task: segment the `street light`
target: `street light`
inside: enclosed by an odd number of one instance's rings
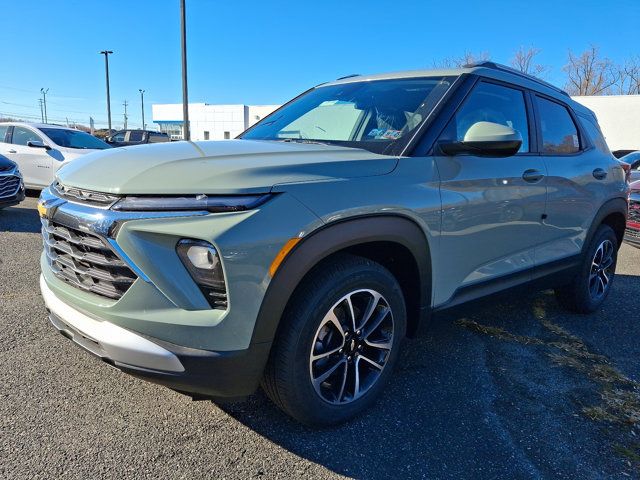
[[[139,89],[139,90],[141,97],[141,101],[142,121],[142,129],[145,130],[146,130],[145,126],[144,113],[144,94],[145,90],[141,89]]]
[[[188,114],[188,100],[187,77],[187,67],[186,44],[186,35],[185,0],[180,0],[181,20],[181,41],[182,63],[182,79],[183,101],[183,134],[184,140],[190,141],[189,117]]]
[[[44,114],[44,122],[45,124],[48,123],[47,113],[46,102],[46,95],[49,89],[48,87],[47,89],[41,88],[41,93],[43,94]]]
[[[112,127],[111,119],[110,98],[109,76],[108,55],[113,53],[113,51],[104,50],[98,53],[105,55],[106,84],[107,102],[108,126],[109,132],[111,131]]]

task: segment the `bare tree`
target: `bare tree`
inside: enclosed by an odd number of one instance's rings
[[[616,68],[617,74],[617,81],[615,87],[616,94],[627,95],[640,94],[640,56],[637,56],[625,61],[625,63]]]
[[[532,47],[525,48],[521,46],[515,53],[510,63],[513,68],[527,74],[539,77],[543,77],[548,71],[550,67],[537,63],[535,60],[536,56],[540,53],[539,49]]]
[[[599,49],[592,45],[590,48],[578,56],[576,56],[570,51],[567,65],[562,69],[567,73],[568,79],[566,87],[569,94],[574,95],[604,95],[609,94],[618,81],[618,73],[612,61],[605,57],[600,57]]]
[[[490,57],[489,53],[485,51],[486,52],[474,53],[469,51],[465,51],[463,55],[459,57],[447,57],[438,61],[433,61],[433,66],[436,68],[459,68],[464,66],[470,64],[482,61],[488,61]]]

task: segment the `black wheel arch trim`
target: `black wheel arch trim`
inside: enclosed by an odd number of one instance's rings
[[[585,254],[588,247],[599,226],[602,224],[605,218],[612,214],[618,213],[623,215],[626,221],[628,210],[628,204],[626,199],[621,197],[616,197],[605,202],[600,208],[594,217],[582,247],[581,253]],[[617,248],[620,248],[622,242],[620,240]]]
[[[428,241],[422,228],[414,221],[402,215],[366,215],[334,222],[319,228],[306,237],[291,250],[279,268],[268,286],[257,317],[252,339],[252,343],[272,342],[282,315],[293,293],[306,274],[317,264],[332,254],[356,245],[383,241],[396,243],[405,247],[414,256],[420,279],[420,323],[424,318],[431,307],[431,256]]]

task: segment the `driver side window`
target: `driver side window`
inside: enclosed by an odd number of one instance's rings
[[[511,127],[522,135],[522,143],[519,153],[529,152],[529,131],[524,93],[520,90],[486,82],[480,82],[474,88],[461,107],[456,113],[447,126],[441,137],[442,140],[451,141],[463,141],[467,132],[471,126],[478,122],[491,122]]]
[[[22,127],[17,126],[13,128],[12,140],[11,144],[27,146],[28,142],[32,141],[35,142],[42,142],[42,139],[36,134],[30,130]]]

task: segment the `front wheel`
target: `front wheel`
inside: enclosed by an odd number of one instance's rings
[[[618,246],[617,238],[613,230],[607,225],[600,225],[592,239],[588,247],[579,271],[574,279],[573,283],[556,290],[556,296],[560,304],[569,310],[579,313],[592,313],[600,307],[610,292],[614,277],[617,262]]]
[[[343,422],[357,415],[369,406],[381,392],[397,359],[399,347],[406,331],[406,313],[402,291],[395,277],[381,265],[361,257],[350,255],[340,255],[315,269],[297,290],[283,317],[264,377],[263,387],[271,399],[284,411],[301,422],[310,425],[329,425]]]

